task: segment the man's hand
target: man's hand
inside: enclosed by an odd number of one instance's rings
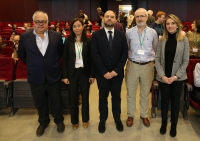
[[[110,74],[113,78],[114,77],[118,75],[115,71],[111,71],[113,72],[110,72]]]
[[[109,79],[113,78],[112,77],[110,73],[108,71],[105,75],[104,73],[104,78]]]
[[[69,79],[67,78],[61,80],[66,84],[70,84]]]
[[[95,81],[95,78],[89,78],[90,85],[91,83],[92,85]]]

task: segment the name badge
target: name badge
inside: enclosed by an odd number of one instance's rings
[[[195,47],[191,50],[194,52],[198,52],[198,48]]]
[[[138,49],[137,53],[141,55],[144,55],[144,50],[142,49]]]
[[[83,60],[79,59],[75,62],[78,63],[76,64],[83,65]]]

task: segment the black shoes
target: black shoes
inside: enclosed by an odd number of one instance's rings
[[[98,130],[100,133],[104,133],[106,129],[105,124],[105,122],[99,122]]]
[[[162,134],[162,135],[166,133],[167,121],[162,121],[162,124],[160,130],[160,134]]]
[[[63,133],[63,132],[65,129],[65,125],[62,123],[57,125],[57,129],[58,133]]]
[[[171,127],[170,134],[171,137],[175,137],[177,133],[176,130],[176,128],[177,124],[175,124],[171,123]]]
[[[122,132],[124,128],[122,123],[120,119],[119,121],[115,121],[116,125],[116,129],[120,132]]]
[[[39,125],[36,131],[36,135],[39,137],[43,135],[44,131],[47,126],[43,126]]]

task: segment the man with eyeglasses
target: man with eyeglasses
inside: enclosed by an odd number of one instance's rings
[[[153,79],[154,71],[154,64],[156,47],[158,42],[158,39],[156,31],[154,29],[150,28],[146,25],[146,22],[148,18],[148,14],[146,10],[142,8],[139,8],[139,9],[135,11],[136,25],[128,30],[127,31],[126,35],[129,48],[128,55],[128,60],[126,66],[126,71],[125,78],[127,90],[127,105],[128,111],[127,109],[128,117],[126,123],[127,126],[130,127],[133,125],[134,115],[135,117],[136,105],[136,93],[138,85],[139,83],[140,85],[140,118],[142,119],[143,123],[146,127],[150,127],[150,123],[148,119],[148,112],[149,94]]]
[[[62,133],[65,129],[65,125],[63,124],[64,118],[62,113],[61,98],[61,78],[60,59],[62,55],[63,47],[62,39],[60,34],[48,29],[48,16],[46,12],[40,11],[36,11],[33,16],[34,30],[21,34],[21,37],[19,45],[18,55],[21,60],[26,63],[28,74],[28,81],[30,84],[32,95],[35,103],[36,109],[37,107],[39,117],[38,121],[40,125],[38,127],[36,131],[36,136],[41,136],[44,132],[45,128],[47,127],[50,122],[49,113],[49,104],[50,102],[51,113],[54,118],[54,121],[57,125],[57,129],[58,133]]]

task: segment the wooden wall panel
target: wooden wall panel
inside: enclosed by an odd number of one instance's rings
[[[25,21],[32,21],[32,17],[34,13],[34,12],[38,10],[38,0],[24,0],[25,14]]]
[[[31,21],[33,13],[37,10],[42,10],[48,13],[49,19],[50,20],[55,20],[57,21],[64,20],[68,21],[74,19],[72,18],[78,17],[78,12],[81,8],[88,15],[90,20],[92,21],[97,20],[97,13],[96,8],[100,6],[100,0],[0,0],[0,21]],[[148,10],[148,9],[152,9],[154,12],[154,16],[156,15],[157,11],[161,10],[167,13],[167,14],[172,13],[176,15],[183,21],[191,21],[195,19],[200,19],[199,12],[198,13],[199,10],[200,0],[138,0],[138,7],[142,7]],[[114,0],[108,0],[108,9],[110,9],[118,12],[118,5],[131,5],[131,0],[123,0],[119,2],[118,2]]]
[[[10,6],[11,0],[5,0],[7,1],[1,0],[0,3],[0,21],[7,21],[11,20],[11,10]]]

